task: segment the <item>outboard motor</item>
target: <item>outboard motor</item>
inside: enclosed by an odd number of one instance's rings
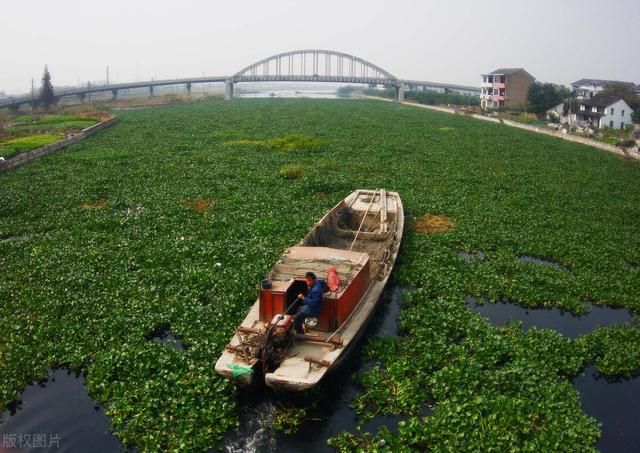
[[[263,365],[263,369],[265,373],[274,371],[286,357],[289,348],[293,342],[295,335],[293,316],[285,314],[276,314],[273,318],[263,338],[263,342],[260,349],[259,354]]]

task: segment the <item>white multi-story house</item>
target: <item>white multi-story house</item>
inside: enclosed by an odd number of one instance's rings
[[[588,99],[583,99],[580,103],[579,111],[574,113],[575,124],[578,126],[588,126],[600,128],[611,128],[622,129],[626,126],[632,124],[632,110],[622,98],[597,94]]]
[[[616,84],[624,85],[636,92],[640,92],[640,87],[631,82],[614,81],[595,79],[581,79],[572,83],[571,86],[572,91],[576,94],[577,99],[582,100],[591,98],[604,90],[607,85]]]

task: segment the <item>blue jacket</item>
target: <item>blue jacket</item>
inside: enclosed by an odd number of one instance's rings
[[[325,285],[325,281],[321,279],[317,279],[315,283],[311,287],[307,289],[303,303],[305,306],[309,307],[309,316],[316,316],[320,313],[320,309],[323,301],[323,294]]]

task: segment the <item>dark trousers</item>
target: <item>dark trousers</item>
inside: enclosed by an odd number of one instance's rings
[[[306,318],[313,316],[310,307],[306,306],[307,305],[303,305],[298,308],[296,313],[294,316],[294,321],[295,329],[297,333],[303,333],[303,328],[302,326]]]

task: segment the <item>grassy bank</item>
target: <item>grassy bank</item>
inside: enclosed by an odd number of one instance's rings
[[[573,341],[550,330],[522,330],[518,324],[497,328],[465,308],[464,298],[508,299],[529,307],[558,307],[577,314],[586,311],[584,301],[640,309],[640,243],[637,230],[640,219],[640,166],[588,147],[467,118],[379,101],[269,100],[208,101],[173,108],[121,112],[119,124],[56,155],[46,157],[0,176],[0,265],[5,274],[0,282],[0,407],[18,397],[27,380],[45,377],[47,367],[59,365],[86,369],[89,395],[103,403],[119,439],[142,450],[203,451],[236,424],[234,387],[215,374],[213,366],[231,333],[255,299],[257,285],[286,247],[295,244],[326,211],[354,189],[383,187],[400,192],[407,214],[406,233],[393,279],[420,290],[407,296],[399,320],[404,337],[370,339],[365,354],[378,364],[360,377],[363,392],[353,404],[362,417],[399,413],[412,415],[395,433],[344,434],[332,441],[338,448],[383,448],[478,449],[592,450],[599,433],[597,422],[583,413],[569,379],[591,362],[608,375],[628,376],[640,369],[640,336],[636,324],[598,330]],[[148,334],[168,326],[188,348],[182,352],[148,340]],[[427,213],[449,218],[448,232],[422,233],[414,225]],[[567,269],[518,262],[519,254],[551,258]],[[482,250],[486,259],[465,261],[457,253]],[[419,415],[428,406],[434,414],[424,419]]]
[[[465,95],[457,93],[443,93],[429,90],[427,91],[405,91],[405,99],[422,104],[431,105],[447,105],[470,106],[480,106],[480,99],[478,95]],[[363,94],[371,96],[377,96],[392,99],[394,98],[394,90],[365,90]]]
[[[97,123],[109,116],[89,106],[78,106],[80,107],[62,109],[55,113],[41,113],[33,115],[13,115],[5,112],[0,118],[0,157],[9,158],[19,153],[32,150],[55,142],[63,139]]]

